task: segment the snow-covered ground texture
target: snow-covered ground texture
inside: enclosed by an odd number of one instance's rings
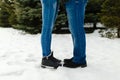
[[[49,69],[44,69],[40,67],[42,55],[41,56],[40,38],[40,34],[35,35],[25,34],[24,32],[20,31],[10,28],[0,28],[0,80],[120,80],[120,39],[113,39],[101,38],[98,33],[98,31],[93,32],[95,33],[90,34],[86,34],[87,42],[87,57],[88,67],[84,68],[80,68],[72,69],[63,67],[59,67],[57,70]],[[59,35],[61,34],[53,34],[52,45],[52,50],[54,50],[54,56],[60,59],[68,58],[72,57],[72,47],[73,49],[71,35],[69,34]]]

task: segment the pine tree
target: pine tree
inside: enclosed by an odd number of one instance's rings
[[[93,23],[93,28],[96,29],[97,27],[97,23],[100,22],[100,16],[99,15],[101,12],[102,7],[101,6],[105,0],[88,0],[88,5],[87,3],[86,11],[85,22],[88,23]]]
[[[21,29],[31,33],[36,33],[40,32],[42,20],[41,22],[41,10],[40,5],[41,7],[40,2],[39,0],[13,0],[14,4],[14,6],[15,10],[14,10],[16,17],[16,19],[18,23],[16,25],[12,26],[17,29]]]
[[[68,28],[66,27],[68,27],[68,22],[66,13],[65,6],[64,2],[61,2],[64,0],[61,0],[59,4],[60,4],[59,7],[60,7],[58,13],[58,15],[56,21],[55,26],[53,31],[57,33],[58,32],[59,34],[59,30],[61,34],[63,31],[61,33],[61,28],[64,27]]]
[[[3,26],[9,27],[16,24],[17,23],[16,18],[16,16],[14,12],[14,8],[13,4],[14,4],[12,0],[2,0],[1,2],[0,0],[0,5],[1,9],[0,14],[0,18],[1,22],[0,23],[4,25]]]
[[[3,27],[10,27],[9,19],[10,13],[9,14],[8,10],[10,6],[9,4],[10,4],[8,0],[1,0],[0,3],[0,26]]]
[[[101,20],[104,25],[109,28],[117,28],[118,32],[117,32],[119,39],[120,37],[120,0],[106,0],[102,6],[102,12],[101,16],[102,14]]]

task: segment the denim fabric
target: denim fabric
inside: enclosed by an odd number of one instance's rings
[[[51,50],[51,36],[54,23],[57,15],[58,9],[58,1],[56,0],[41,0],[42,6],[42,25],[41,40],[42,50],[43,56],[48,56],[50,54]]]
[[[73,51],[73,62],[82,64],[86,63],[86,41],[84,27],[84,20],[85,8],[87,1],[88,0],[68,0],[65,4],[66,9],[67,13],[68,21],[69,22],[69,26],[71,33],[73,41],[74,50]],[[42,27],[41,40],[42,50],[43,56],[48,56],[50,54],[51,50],[51,41],[52,31],[54,24],[57,14],[58,10],[58,0],[41,0],[42,6],[42,18],[43,22]]]

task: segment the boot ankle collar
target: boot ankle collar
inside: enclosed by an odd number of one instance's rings
[[[52,52],[47,56],[42,57],[47,59],[54,54],[53,53],[53,52]]]

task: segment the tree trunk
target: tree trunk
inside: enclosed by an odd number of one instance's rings
[[[95,22],[94,21],[93,26],[94,30],[97,29],[97,23]]]
[[[120,28],[118,28],[118,33],[117,31],[118,37],[119,39],[120,37]]]

